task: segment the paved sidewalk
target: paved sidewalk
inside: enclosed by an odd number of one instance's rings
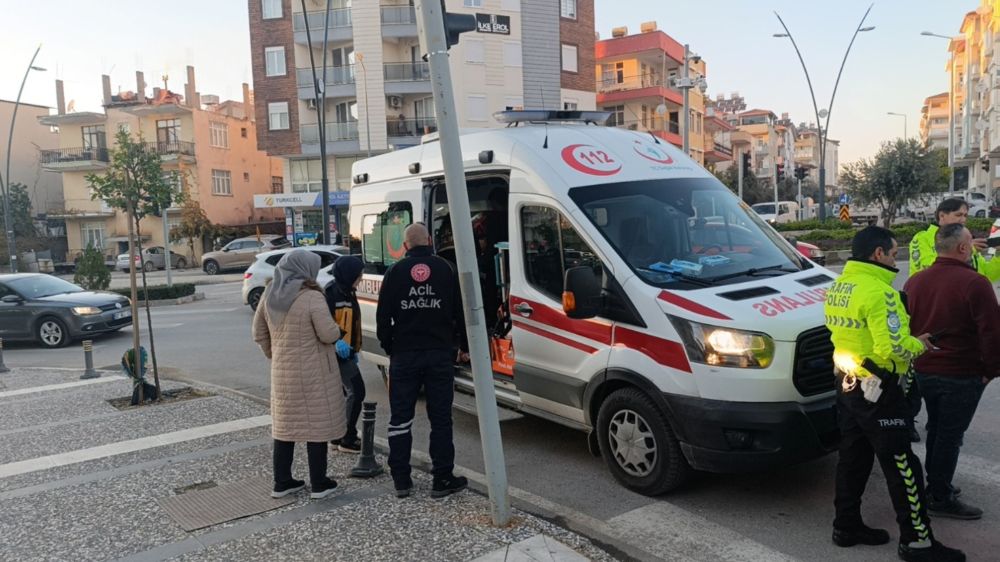
[[[442,500],[429,499],[430,479],[426,473],[415,472],[415,496],[402,500],[395,498],[389,476],[360,481],[346,476],[358,457],[335,453],[330,454],[330,474],[341,484],[339,492],[324,500],[310,500],[306,489],[284,505],[253,488],[269,485],[271,474],[270,428],[267,407],[242,397],[209,388],[203,397],[119,411],[107,401],[131,394],[130,383],[118,373],[104,372],[98,380],[80,381],[78,370],[16,369],[0,376],[0,538],[0,560],[125,560],[146,561],[341,560],[346,561],[435,560],[612,560],[616,559],[584,537],[517,509],[511,526],[501,530],[489,524],[489,499],[471,490]],[[167,510],[168,505],[228,494],[235,504],[262,500],[266,511],[187,532]],[[306,480],[305,447],[297,447],[294,474]],[[166,381],[163,389],[178,389],[188,385]],[[228,509],[226,505],[200,505],[200,510]]]

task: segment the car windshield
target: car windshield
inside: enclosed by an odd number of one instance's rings
[[[741,282],[753,277],[780,275],[811,267],[796,251],[744,203],[740,202],[729,190],[713,178],[653,180],[574,188],[570,190],[570,196],[624,260],[646,282],[657,287],[695,288],[724,283]]]
[[[84,290],[78,286],[58,278],[46,275],[33,275],[12,280],[5,282],[9,287],[27,299],[35,299],[60,294],[81,292]]]
[[[752,206],[753,211],[759,214],[775,214],[775,207],[773,203],[771,204],[757,204]]]

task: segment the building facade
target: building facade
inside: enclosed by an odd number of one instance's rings
[[[949,92],[945,92],[926,98],[921,109],[920,132],[921,143],[926,147],[934,149],[947,149],[948,143],[949,129]]]
[[[796,166],[801,166],[807,169],[807,179],[818,186],[821,154],[818,132],[814,124],[801,123],[798,128],[798,132],[794,145],[794,158]],[[839,189],[839,141],[832,139],[826,139],[826,155],[825,160],[827,197],[831,196],[837,193]]]
[[[90,245],[102,250],[109,259],[127,250],[128,225],[125,214],[94,198],[85,176],[106,172],[118,130],[124,130],[161,156],[164,173],[176,173],[177,188],[199,204],[214,224],[228,226],[248,226],[275,221],[274,213],[253,208],[254,195],[270,193],[281,185],[280,164],[258,150],[250,89],[244,84],[244,100],[219,102],[217,96],[202,96],[196,91],[193,67],[188,67],[184,96],[165,88],[153,88],[152,97],[146,97],[146,85],[141,71],[136,73],[136,91],[112,94],[109,76],[103,76],[103,112],[66,112],[62,81],[56,81],[58,113],[37,118],[40,124],[58,128],[58,147],[41,153],[43,169],[62,174],[63,206],[49,212],[51,216],[65,219],[70,262]],[[144,245],[165,246],[162,217],[148,216],[142,220],[140,235]],[[186,256],[189,264],[197,264],[204,247],[195,243],[196,255],[190,255],[186,240],[170,245],[171,249]],[[180,222],[180,209],[175,205],[166,215],[168,229]]]
[[[613,29],[612,38],[598,41],[596,47],[597,108],[611,112],[610,125],[652,133],[679,147],[683,146],[682,132],[683,93],[676,86],[676,81],[683,76],[684,45],[658,29],[654,21],[643,24],[641,33],[630,35],[625,27]],[[713,134],[706,134],[704,122],[705,100],[703,88],[694,87],[689,90],[689,115],[688,130],[690,155],[700,164],[706,164],[706,136],[711,138]],[[706,63],[699,57],[688,56],[688,77],[704,85],[706,75]]]
[[[352,163],[367,156],[419,144],[422,136],[437,130],[429,66],[420,47],[414,5],[406,0],[334,0],[328,21],[322,3],[306,2],[307,13],[293,0],[248,0],[259,148],[283,161],[283,191],[298,203],[286,205],[289,231],[306,233],[322,231],[321,209],[316,198],[305,195],[322,191],[318,115],[311,56],[320,75],[326,58],[325,109],[328,178],[333,196],[331,227],[346,233],[346,211]],[[476,15],[478,30],[465,34],[449,52],[459,127],[468,128],[498,127],[492,113],[508,108],[534,107],[594,109],[593,63],[594,21],[593,0],[446,0],[447,11]],[[324,33],[328,34],[329,48],[325,58],[321,47]]]
[[[63,197],[61,175],[45,169],[41,164],[40,151],[59,147],[59,136],[53,128],[39,124],[38,118],[49,115],[50,107],[21,102],[18,106],[17,117],[13,134],[14,143],[10,153],[10,178],[6,177],[7,135],[0,135],[0,150],[5,168],[0,169],[4,182],[18,183],[26,186],[32,208],[32,216],[36,217],[61,208]],[[0,122],[6,130],[12,120],[15,101],[0,100]]]

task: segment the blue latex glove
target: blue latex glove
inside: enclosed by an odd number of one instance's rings
[[[335,344],[336,355],[342,359],[348,359],[352,351],[350,346],[343,340],[338,340]]]

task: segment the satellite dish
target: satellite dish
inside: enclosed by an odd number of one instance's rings
[[[661,103],[657,106],[655,110],[658,115],[662,116],[666,114],[668,109],[666,105]]]

